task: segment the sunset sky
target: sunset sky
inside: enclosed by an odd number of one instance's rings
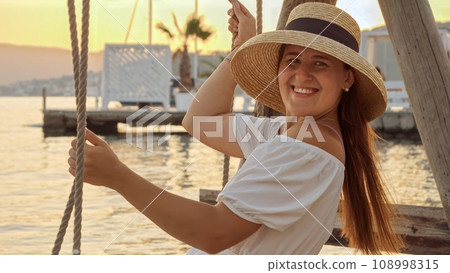
[[[66,48],[70,48],[68,19],[66,1],[62,0],[0,0],[0,43]],[[123,43],[126,33],[123,27],[128,26],[135,0],[91,0],[90,51],[99,51],[103,49],[105,43]],[[199,47],[203,52],[216,50],[225,51],[229,50],[231,37],[227,30],[227,18],[226,12],[230,5],[227,0],[198,0],[199,14],[205,15],[206,23],[216,31],[214,37],[206,44],[199,43]],[[338,0],[338,6],[354,16],[362,29],[384,24],[383,19],[376,0]],[[174,30],[171,15],[172,10],[176,15],[180,25],[184,23],[186,16],[194,10],[194,0],[153,0],[153,26],[161,21]],[[131,32],[128,43],[148,43],[148,0],[140,0]],[[263,0],[263,13],[264,31],[274,30],[279,16],[282,0]],[[441,21],[450,21],[450,0],[429,0],[436,20]],[[159,31],[153,29],[153,44],[167,44],[168,40]],[[255,15],[255,0],[241,0]],[[81,0],[76,0],[77,7],[81,7]],[[78,10],[77,16],[81,19],[81,10]]]

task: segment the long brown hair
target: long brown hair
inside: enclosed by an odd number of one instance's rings
[[[363,117],[364,109],[361,109],[360,98],[359,94],[351,89],[349,92],[344,92],[339,106],[339,120],[346,153],[345,172],[345,177],[342,194],[341,211],[341,216],[343,224],[343,236],[349,240],[349,245],[366,254],[380,254],[382,250],[391,253],[398,252],[404,246],[402,238],[394,233],[391,221],[396,214],[388,201],[387,195],[383,187],[383,183],[377,168],[378,159],[375,153],[375,143],[378,137],[367,121]]]

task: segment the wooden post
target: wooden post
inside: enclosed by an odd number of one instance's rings
[[[428,0],[378,0],[388,30],[397,60],[400,66],[402,75],[416,122],[418,130],[425,148],[445,212],[447,222],[450,228],[450,100],[450,62],[445,51]]]
[[[46,90],[45,86],[42,90],[42,97],[43,105],[42,112],[45,113],[46,111]]]
[[[297,5],[308,2],[318,2],[331,4],[336,5],[337,0],[284,0],[282,6],[280,13],[279,18],[277,25],[277,30],[284,29],[288,18],[290,13]],[[268,117],[273,116],[278,116],[282,115],[282,114],[256,101],[255,106],[255,115],[259,117],[260,116],[264,116]]]

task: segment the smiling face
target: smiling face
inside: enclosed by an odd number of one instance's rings
[[[284,51],[280,59],[279,72],[279,86],[281,97],[285,106],[286,111],[285,116],[312,116],[317,119],[327,116],[337,117],[338,107],[342,93],[344,88],[350,88],[354,81],[353,71],[347,68],[343,62],[327,54],[311,49],[293,45],[285,45]]]

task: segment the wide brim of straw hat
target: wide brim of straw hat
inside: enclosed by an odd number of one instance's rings
[[[329,38],[302,31],[290,30],[276,30],[278,31],[267,32],[256,36],[249,40],[240,47],[234,56],[231,62],[231,70],[234,78],[239,86],[248,94],[256,100],[269,107],[284,114],[285,108],[281,98],[278,83],[278,72],[280,48],[284,44],[295,45],[313,49],[330,55],[349,65],[354,69],[355,81],[350,90],[351,94],[357,91],[359,100],[362,105],[361,109],[365,109],[364,116],[367,121],[371,121],[385,112],[387,103],[386,91],[382,77],[375,67],[358,53],[352,49]]]

